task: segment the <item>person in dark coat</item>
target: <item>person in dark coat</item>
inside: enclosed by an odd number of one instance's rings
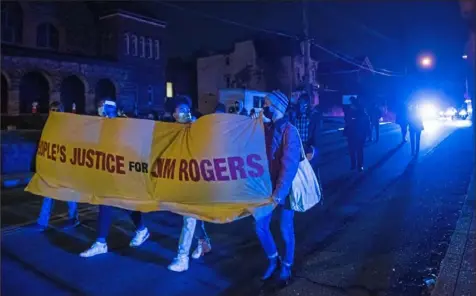
[[[410,105],[409,108],[408,117],[409,133],[410,135],[411,149],[412,156],[418,155],[420,150],[420,145],[421,133],[424,129],[424,127],[422,119],[418,111],[419,111],[418,106],[414,105]]]
[[[407,108],[405,104],[402,104],[397,110],[396,119],[396,123],[400,126],[402,139],[402,143],[406,143],[407,141],[406,134],[407,136],[408,126],[408,112]]]
[[[369,110],[370,126],[370,141],[373,141],[373,132],[375,129],[375,142],[379,142],[380,130],[380,120],[382,116],[382,114],[381,110],[378,106],[378,105],[374,103],[370,106]]]
[[[359,171],[363,171],[364,153],[363,154],[364,149],[365,141],[367,137],[370,124],[368,116],[364,109],[356,97],[350,97],[351,103],[350,108],[346,111],[345,122],[344,135],[347,137],[350,157],[351,165],[351,170],[358,168]]]
[[[292,183],[298,171],[299,163],[304,157],[301,147],[301,143],[297,129],[291,124],[285,114],[287,108],[290,100],[281,92],[276,91],[270,94],[265,100],[265,107],[263,113],[263,119],[265,123],[265,136],[266,148],[269,164],[269,168],[273,191],[272,197],[278,205],[277,210],[280,210],[280,225],[281,231],[285,245],[285,251],[281,261],[280,280],[286,282],[291,278],[291,269],[294,259],[295,242],[294,231],[294,212],[290,207],[289,195],[291,191]],[[279,259],[277,247],[270,230],[270,226],[272,213],[267,216],[261,218],[256,221],[256,233],[269,260],[269,265],[262,278],[264,280],[270,279],[277,269],[279,264]]]

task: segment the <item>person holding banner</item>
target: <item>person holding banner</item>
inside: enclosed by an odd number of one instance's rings
[[[43,200],[43,201],[39,216],[37,220],[37,224],[34,226],[34,230],[43,231],[47,229],[54,201],[52,198],[46,197]],[[79,218],[77,210],[77,203],[72,201],[67,202],[68,208],[68,219],[65,224],[62,228],[65,229],[76,227],[80,224]],[[49,109],[50,112],[64,112],[64,108],[61,102],[55,101],[50,104]]]
[[[80,254],[81,257],[90,257],[106,253],[108,252],[108,247],[106,241],[112,222],[113,207],[102,205],[99,206],[98,224],[97,228],[98,236],[95,243],[88,249]],[[136,227],[136,233],[130,244],[131,247],[138,247],[144,243],[149,238],[150,234],[147,228],[144,224],[142,213],[138,211],[128,211],[133,222]],[[103,100],[98,105],[98,115],[102,117],[111,118],[116,118],[118,115],[116,104],[114,101],[108,100]]]
[[[205,225],[203,221],[198,221],[194,217],[183,216],[183,225],[179,241],[178,252],[176,256],[168,267],[169,270],[176,272],[183,272],[189,269],[189,254],[193,238],[197,239],[197,247],[192,254],[192,258],[197,259],[211,251],[211,243],[205,229]],[[179,97],[175,99],[175,106],[173,114],[172,113],[175,122],[185,124],[193,122],[194,120],[191,113],[190,104],[186,98]],[[201,225],[196,229],[197,222]]]
[[[288,282],[291,277],[291,269],[294,259],[295,242],[294,229],[294,212],[290,207],[289,195],[291,191],[292,183],[297,173],[300,161],[304,159],[301,149],[302,145],[297,129],[290,123],[288,118],[284,116],[290,100],[282,93],[278,91],[274,91],[265,99],[264,110],[262,114],[265,125],[265,133],[266,147],[273,190],[272,197],[278,205],[277,209],[280,213],[280,225],[281,231],[285,245],[285,251],[282,260],[278,255],[276,244],[270,230],[270,226],[272,213],[256,221],[256,233],[269,260],[269,264],[261,280],[267,280],[271,278],[278,268],[279,263],[281,267],[279,278],[281,282]],[[258,118],[257,114],[254,118]]]

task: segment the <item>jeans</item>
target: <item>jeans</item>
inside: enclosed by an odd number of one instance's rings
[[[98,235],[97,240],[99,242],[105,243],[112,223],[112,217],[113,207],[109,206],[99,205],[98,225],[97,227],[98,231]],[[136,227],[136,231],[144,230],[145,226],[142,213],[138,211],[128,211],[129,214],[133,222]]]
[[[209,240],[208,236],[205,229],[205,223],[196,219],[192,217],[184,216],[183,219],[183,225],[179,241],[178,252],[178,257],[188,257],[190,252],[192,242],[194,238],[198,240],[200,239]],[[200,227],[196,228],[197,221],[200,223]]]
[[[350,159],[352,168],[359,167],[363,167],[364,157],[363,149],[364,151],[365,138],[362,137],[352,136],[348,138],[348,143]]]
[[[410,129],[410,136],[411,148],[412,154],[418,154],[420,150],[420,145],[421,131],[417,131]]]
[[[294,226],[293,221],[294,215],[294,211],[289,209],[284,206],[278,206],[277,210],[281,212],[280,215],[280,228],[283,239],[285,243],[285,254],[283,260],[284,263],[288,265],[292,265],[294,260],[295,243]],[[272,258],[276,256],[278,252],[274,239],[270,230],[270,225],[272,217],[272,212],[269,215],[260,219],[256,221],[256,233],[266,254],[268,258]]]
[[[47,226],[49,222],[50,217],[52,208],[54,204],[54,200],[52,198],[44,197],[43,201],[39,216],[37,220],[37,223],[42,226]],[[70,220],[79,219],[77,211],[77,203],[75,202],[69,201],[68,203],[67,201],[68,207],[68,216]]]

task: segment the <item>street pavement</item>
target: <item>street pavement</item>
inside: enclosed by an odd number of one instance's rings
[[[77,255],[95,240],[96,206],[81,205],[80,210],[83,224],[76,229],[65,231],[54,228],[65,220],[65,205],[58,202],[51,221],[52,228],[43,233],[31,232],[25,225],[33,223],[39,211],[41,199],[17,189],[3,190],[1,199],[2,205],[2,295],[135,295],[287,295],[421,295],[425,290],[423,280],[432,273],[436,273],[444,256],[464,202],[473,167],[472,131],[468,127],[437,124],[428,125],[422,137],[420,157],[411,158],[409,143],[400,146],[401,138],[397,127],[391,124],[382,126],[380,143],[369,143],[366,148],[366,169],[363,173],[351,172],[344,139],[341,133],[325,135],[320,155],[321,161],[320,177],[324,185],[324,201],[306,213],[297,213],[295,222],[296,238],[295,280],[284,289],[271,283],[263,283],[258,279],[266,265],[265,256],[254,233],[253,219],[249,218],[223,225],[207,224],[207,229],[212,240],[213,250],[202,259],[192,261],[189,271],[179,274],[168,271],[166,267],[175,254],[182,221],[181,217],[171,213],[161,212],[146,215],[146,221],[152,237],[138,249],[129,248],[128,243],[133,234],[133,226],[124,212],[119,210],[108,241],[110,253],[91,258],[81,258]],[[279,243],[279,228],[274,220],[273,231]]]

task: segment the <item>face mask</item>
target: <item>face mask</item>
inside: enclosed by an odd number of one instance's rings
[[[272,111],[271,112],[270,107],[264,107],[263,110],[263,115],[267,118],[271,120],[272,118],[273,120],[273,115],[274,115]]]
[[[192,117],[190,112],[186,113],[178,113],[178,115],[177,122],[182,123],[188,123],[192,121]]]
[[[98,110],[98,115],[100,116],[104,116],[104,106],[100,106],[102,107],[98,107],[97,112]]]

